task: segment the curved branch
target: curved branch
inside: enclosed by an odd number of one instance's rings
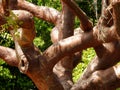
[[[52,68],[58,61],[59,60],[63,57],[70,54],[74,53],[78,51],[80,51],[86,48],[98,45],[99,44],[101,43],[98,41],[97,42],[94,36],[93,37],[93,33],[92,31],[88,33],[85,33],[73,36],[66,39],[62,40],[57,43],[54,44],[50,47],[43,53],[44,57],[46,57],[46,58],[48,62],[51,67]]]
[[[116,41],[112,42],[103,44],[103,47],[102,45],[95,47],[95,48],[97,55],[90,63],[87,67],[83,74],[76,84],[72,87],[72,90],[76,90],[76,88],[82,90],[83,87],[86,88],[86,89],[87,90],[87,86],[88,87],[90,86],[91,88],[91,85],[90,83],[84,86],[83,85],[83,83],[89,80],[90,77],[91,79],[92,73],[93,73],[100,70],[106,70],[106,69],[111,67],[118,63],[120,58],[119,53],[120,55],[119,49],[120,51],[120,45],[118,41]],[[105,80],[108,78],[104,78]],[[89,89],[91,90],[93,89]]]
[[[8,64],[12,66],[13,66],[17,67],[18,65],[18,59],[17,59],[15,50],[7,47],[0,46],[0,58],[2,59]]]
[[[106,43],[97,47],[95,47],[96,53],[97,53],[97,57],[90,63],[80,79],[79,80],[72,88],[71,90],[75,90],[78,89],[82,90],[84,89],[88,90],[88,89],[91,90],[95,89],[96,90],[100,89],[101,87],[102,89],[103,90],[105,88],[107,90],[108,90],[110,86],[111,88],[110,89],[112,90],[112,86],[114,89],[116,86],[117,85],[113,85],[111,86],[111,83],[115,83],[120,82],[119,77],[119,67],[115,68],[116,70],[117,71],[112,70],[114,69],[109,67],[111,67],[117,63],[119,62],[120,56],[119,57],[120,52],[119,51],[120,45],[118,40],[113,41],[115,42]],[[113,6],[112,8],[107,8],[105,13],[109,13],[108,14],[104,14],[108,16],[108,18],[103,18],[102,22],[98,24],[100,24],[103,28],[104,26],[103,30],[105,31],[106,30],[104,29],[109,30],[113,28],[114,33],[116,33],[116,29],[120,30],[119,29],[119,13],[118,13],[119,11],[117,4],[118,5],[119,5],[118,2],[113,4],[115,4],[114,8]],[[106,20],[109,20],[111,16],[110,17],[110,13],[111,9],[113,9],[113,17],[114,25],[112,22],[112,27],[109,23],[110,26],[109,27],[107,23],[108,21]],[[117,34],[115,34],[116,39],[117,38]],[[99,26],[98,29],[100,29]],[[89,87],[92,87],[92,88],[90,88]],[[117,6],[117,7],[115,7],[115,6]],[[109,9],[110,11],[108,11]],[[115,18],[114,16],[115,14]],[[106,37],[108,37],[107,35]],[[109,79],[109,83],[108,81]],[[108,27],[105,27],[106,26]],[[113,36],[114,38],[114,35]],[[110,69],[107,69],[108,68]],[[85,83],[86,82],[88,83]]]
[[[51,34],[51,39],[53,43],[57,43],[59,40],[59,32],[57,27],[54,27],[52,30],[50,36]],[[77,66],[77,65],[80,61],[82,53],[82,51],[78,51],[80,52],[75,53],[73,57],[74,61],[73,59],[73,68]],[[76,28],[74,31],[74,35],[78,35],[83,33],[84,32],[80,29],[82,28]]]
[[[82,82],[81,83],[77,88],[73,88],[70,90],[115,90],[120,87],[120,65],[116,65],[116,66],[111,67],[104,70],[98,70],[91,74],[91,76],[86,80]]]
[[[108,42],[116,40],[116,36],[117,38],[115,31],[115,30],[112,26],[111,28],[105,27],[106,37],[104,40],[103,42],[103,40],[99,40],[97,36],[99,35],[99,30],[95,27],[92,31],[88,32],[73,36],[70,37],[60,41],[59,42],[54,44],[46,50],[43,54],[45,56],[49,63],[52,68],[58,61],[60,59],[66,55],[69,55],[78,51],[80,51],[87,48],[92,47],[98,46],[99,45],[105,42],[107,43]]]
[[[56,24],[58,19],[60,16],[60,11],[59,13],[56,9],[45,6],[38,6],[26,1],[22,0],[18,0],[18,2],[17,6],[22,9],[26,10],[30,12],[35,16],[39,18],[47,21],[52,23]]]
[[[18,36],[14,35],[15,31],[14,30],[12,31],[13,35],[17,40],[19,42],[20,46],[25,46],[26,47],[31,45],[32,44],[36,34],[35,30],[33,17],[32,14],[27,11],[23,10],[12,10],[12,11],[17,17],[16,23],[17,21],[19,25],[18,31],[17,29],[16,32],[18,32]],[[22,22],[22,24],[19,24],[19,22]]]

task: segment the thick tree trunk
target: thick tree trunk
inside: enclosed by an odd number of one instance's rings
[[[93,29],[93,27],[87,16],[76,4],[73,0],[67,1],[69,0],[62,0],[63,9],[61,13],[54,9],[48,7],[42,6],[39,7],[28,2],[23,0],[8,0],[9,4],[8,2],[3,3],[3,9],[1,9],[0,22],[0,26],[7,22],[4,15],[9,16],[10,12],[5,9],[9,9],[19,18],[15,21],[19,22],[21,21],[24,23],[20,24],[18,23],[19,27],[17,31],[20,33],[18,38],[14,33],[13,26],[8,28],[12,35],[14,39],[15,45],[15,50],[8,48],[0,46],[0,58],[4,59],[8,64],[17,67],[30,78],[35,84],[39,90],[95,90],[114,90],[118,87],[120,87],[120,65],[115,65],[119,62],[120,56],[120,44],[119,40],[120,32],[119,28],[120,24],[120,10],[119,12],[120,0],[103,0],[102,14],[97,24]],[[39,18],[55,24],[55,27],[51,34],[51,38],[53,42],[53,44],[41,54],[38,48],[34,47],[33,40],[35,37],[35,31],[33,18],[32,14]],[[93,47],[96,52],[96,56],[90,63],[77,83],[73,85],[71,73],[74,65],[74,56],[80,56],[76,52],[82,51],[84,49],[88,48]],[[82,32],[76,35],[72,36],[74,28],[73,29],[74,23],[74,14],[80,19],[81,23]],[[28,11],[21,10],[17,10],[18,8],[27,10]],[[57,35],[53,35],[54,32],[57,32]],[[53,68],[55,69],[53,73]],[[55,76],[54,72],[57,74]],[[13,4],[13,2],[17,4]]]

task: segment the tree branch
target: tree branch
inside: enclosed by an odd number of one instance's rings
[[[94,47],[99,45],[105,42],[108,43],[106,42],[110,42],[116,40],[116,36],[117,38],[115,31],[115,29],[111,27],[112,28],[105,27],[106,37],[104,40],[105,41],[98,39],[99,31],[95,26],[93,30],[94,31],[86,32],[88,33],[83,33],[78,35],[72,36],[66,39],[62,40],[57,43],[54,44],[46,50],[43,54],[45,58],[46,58],[49,63],[51,68],[55,65],[58,61],[59,60],[63,57],[69,54],[77,52],[90,47]]]
[[[0,46],[0,58],[2,59],[8,64],[12,66],[13,66],[17,67],[18,65],[18,60],[16,56],[15,50],[7,47]]]
[[[73,58],[74,54],[67,56],[63,58],[57,63],[53,69],[53,71],[57,76],[62,85],[63,85],[64,89],[65,90],[70,90],[71,86],[72,88],[73,82],[72,78],[73,62]],[[61,1],[62,6],[62,10],[61,19],[59,19],[59,22],[56,27],[58,27],[60,28],[55,31],[58,31],[57,36],[58,34],[58,38],[55,39],[59,39],[57,41],[61,40],[68,37],[72,36],[74,31],[74,15],[67,5],[62,2]],[[55,33],[54,33],[55,35],[57,34]],[[69,63],[68,61],[69,59]],[[54,42],[55,44],[55,41]]]
[[[77,6],[74,0],[62,0],[69,8],[70,6],[70,10],[71,8],[74,14],[75,12],[75,16],[76,14],[77,16],[81,22],[81,26],[80,24],[81,29],[85,31],[89,31],[92,30],[93,26],[91,22],[88,18],[86,14]]]
[[[76,89],[74,88],[70,89],[73,90],[115,90],[120,87],[120,74],[119,70],[120,72],[119,68],[120,70],[120,65],[116,65],[118,66],[114,66],[104,70],[100,70],[96,71],[93,73],[92,74],[88,79],[81,83],[82,84],[78,86],[80,87]]]
[[[60,12],[59,12],[55,9],[45,6],[38,6],[24,0],[18,0],[18,2],[17,6],[22,9],[26,10],[30,12],[35,16],[46,21],[56,24],[58,19],[60,16]]]
[[[120,45],[118,41],[116,41],[112,42],[103,44],[103,46],[99,46],[95,47],[95,48],[97,55],[90,63],[87,67],[85,71],[84,70],[83,74],[76,84],[72,87],[72,90],[80,89],[84,88],[83,87],[87,89],[89,86],[92,87],[90,83],[84,86],[83,85],[84,82],[88,81],[92,74],[93,73],[96,71],[100,70],[104,70],[113,66],[118,63],[120,58],[119,53],[120,55],[119,49],[120,51]]]
[[[119,38],[120,36],[120,1],[119,0],[117,1],[112,3],[113,11],[114,12],[113,14],[114,24]]]
[[[74,52],[80,51],[84,49],[89,47],[96,46],[102,42],[96,41],[96,39],[93,35],[93,32],[92,31],[88,33],[85,33],[69,37],[69,38],[59,41],[59,42],[54,44],[46,50],[43,54],[43,55],[47,60],[49,63],[49,64],[51,67],[52,68],[58,61],[59,60],[63,57],[69,54],[76,53]]]

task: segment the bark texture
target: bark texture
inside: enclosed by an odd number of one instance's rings
[[[6,16],[10,16],[10,9],[14,13],[17,19],[12,19],[17,22],[18,26],[17,31],[15,31],[13,26],[10,26],[8,29],[14,40],[15,44],[15,50],[7,47],[0,46],[0,58],[4,60],[7,63],[12,66],[18,67],[20,71],[30,77],[31,79],[39,90],[114,90],[120,86],[120,65],[116,63],[118,63],[120,59],[120,4],[120,0],[102,0],[102,12],[100,17],[97,23],[94,27],[91,22],[85,13],[77,5],[74,0],[61,0],[62,10],[61,12],[57,11],[56,9],[45,6],[38,6],[24,0],[2,0],[2,3],[0,3],[0,28],[7,22],[5,18]],[[51,39],[54,44],[47,48],[44,52],[40,52],[40,51],[33,43],[36,34],[35,31],[34,22],[33,17],[38,17],[38,18],[49,22],[55,25],[51,32]],[[86,49],[92,47],[93,47],[96,53],[96,55],[92,61],[88,65],[83,74],[78,81],[74,85],[72,78],[72,71],[76,65],[80,62],[82,54],[82,50]],[[74,29],[74,21],[76,15],[80,21],[80,28]],[[14,35],[18,31],[19,36]],[[20,21],[23,24],[19,24]]]

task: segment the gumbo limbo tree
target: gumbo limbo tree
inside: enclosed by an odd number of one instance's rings
[[[61,0],[62,10],[61,12],[57,11],[56,9],[45,6],[38,6],[24,0],[0,0],[0,25],[2,30],[4,25],[7,25],[7,29],[12,36],[15,44],[15,50],[7,47],[0,46],[0,58],[4,60],[7,63],[12,66],[18,67],[20,71],[25,74],[35,83],[36,87],[40,90],[114,90],[120,86],[120,65],[116,63],[118,63],[120,59],[120,4],[120,0],[102,0],[102,8],[101,15],[97,22],[96,26],[93,26],[91,22],[87,16],[77,5],[74,0]],[[54,24],[56,26],[52,30],[50,35],[52,40],[53,44],[47,48],[43,53],[32,43],[35,37],[35,29],[34,25],[33,16],[38,18]],[[92,61],[89,64],[78,81],[75,83],[73,83],[72,76],[72,71],[75,66],[80,62],[81,54],[82,50],[93,47],[96,53],[96,55]],[[76,15],[80,21],[80,27],[76,30],[74,27],[74,21]],[[15,23],[13,25],[8,23],[8,19],[5,17],[11,17]]]

